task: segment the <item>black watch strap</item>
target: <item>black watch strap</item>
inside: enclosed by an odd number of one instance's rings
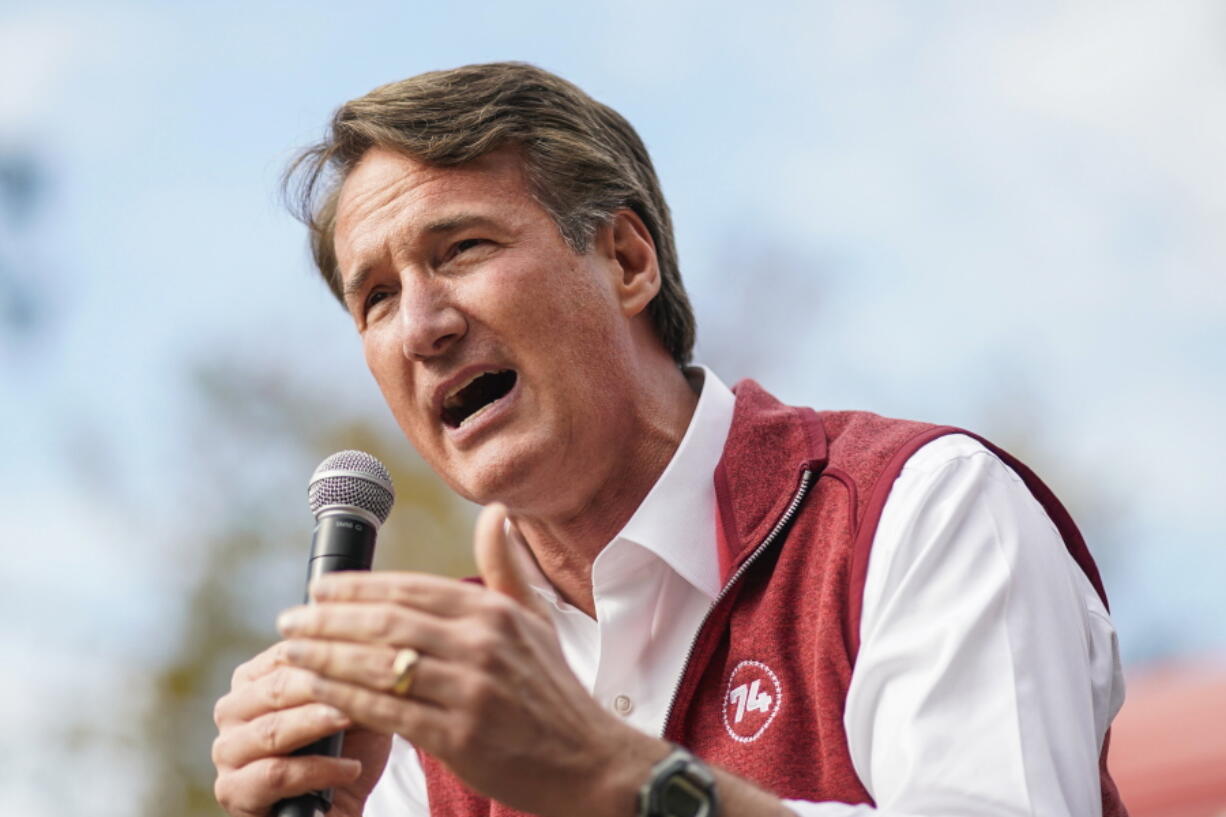
[[[671,753],[654,766],[648,779],[640,790],[638,806],[638,817],[718,817],[720,812],[715,787],[715,778],[709,767],[682,748],[676,745]]]

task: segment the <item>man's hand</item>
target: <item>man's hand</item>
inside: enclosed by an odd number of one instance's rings
[[[443,761],[471,787],[514,808],[543,815],[570,814],[581,803],[589,814],[633,814],[634,794],[654,762],[669,752],[667,744],[634,730],[596,703],[567,666],[550,622],[525,580],[519,560],[529,557],[505,532],[506,510],[493,505],[483,511],[476,529],[476,555],[486,586],[412,573],[336,573],[319,580],[312,589],[315,604],[289,610],[278,623],[288,640],[284,654],[296,667],[310,671],[309,698],[336,707],[357,723],[382,733],[400,733],[417,747]],[[406,697],[392,694],[395,655],[408,646],[420,652],[411,689]]]
[[[218,771],[214,796],[232,817],[264,817],[278,800],[316,790],[334,787],[334,805],[330,814],[339,817],[360,817],[367,796],[382,773],[390,748],[389,736],[353,726],[352,720],[338,709],[317,701],[312,690],[314,675],[286,662],[287,643],[282,641],[238,667],[233,676],[231,691],[216,703],[214,718],[220,732],[213,745],[212,757]],[[342,729],[347,729],[341,758],[314,756],[291,757],[289,752]]]

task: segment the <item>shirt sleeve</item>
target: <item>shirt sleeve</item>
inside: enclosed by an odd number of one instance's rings
[[[787,801],[801,817],[1002,817],[1016,815],[1096,817],[1102,813],[1098,760],[1105,732],[1124,699],[1116,635],[1106,610],[1039,503],[1012,470],[979,443],[964,435],[949,435],[922,447],[902,469],[884,509],[870,556],[861,622],[861,646],[850,683],[844,718],[853,765],[877,807]]]
[[[395,735],[385,770],[369,796],[363,810],[363,817],[429,817],[428,795],[425,777],[418,754],[412,745],[399,735]]]

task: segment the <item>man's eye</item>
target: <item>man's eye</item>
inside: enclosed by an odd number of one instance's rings
[[[383,290],[375,290],[368,295],[364,304],[364,311],[368,312],[376,305],[388,297],[388,293]]]
[[[457,242],[453,245],[452,256],[457,255],[484,243],[484,239],[476,238],[469,238]]]

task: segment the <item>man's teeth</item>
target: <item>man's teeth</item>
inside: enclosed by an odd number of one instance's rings
[[[456,408],[460,403],[459,396],[461,392],[469,386],[479,378],[491,372],[481,372],[474,375],[467,381],[462,384],[455,389],[445,398],[444,405],[445,408]]]
[[[498,403],[501,398],[499,398],[483,406],[475,412],[460,421],[458,428],[462,428],[470,422],[484,413],[496,404]]]
[[[514,370],[504,369],[477,373],[461,386],[455,389],[444,399],[442,407],[442,423],[451,428],[459,428],[475,417],[481,414],[484,409],[505,397],[514,388],[517,378]]]

